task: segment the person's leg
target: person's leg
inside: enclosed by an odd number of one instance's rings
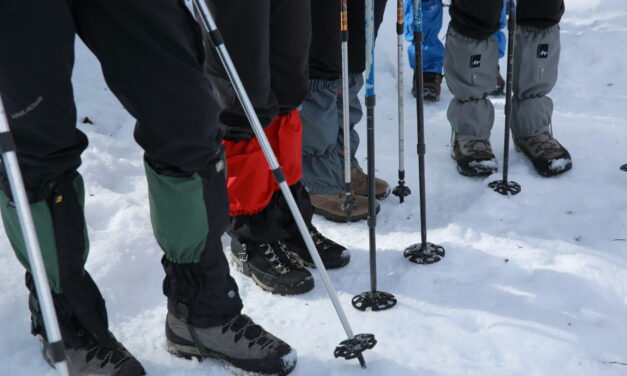
[[[220,151],[220,133],[216,124],[217,107],[207,80],[203,75],[199,35],[195,25],[183,5],[162,0],[160,6],[142,8],[137,0],[123,2],[93,1],[76,3],[77,32],[100,60],[107,83],[117,97],[138,121],[134,137],[146,152],[145,162],[149,188],[153,229],[158,242],[165,253],[163,264],[167,274],[164,287],[170,312],[187,320],[195,326],[203,327],[221,324],[240,312],[241,306],[235,283],[230,276],[219,240],[225,228],[227,215],[226,206],[227,200],[221,175],[216,169]],[[203,295],[199,291],[212,293]]]
[[[342,116],[341,48],[340,27],[340,2],[333,0],[311,0],[312,38],[309,54],[309,88],[308,93],[300,109],[300,113],[303,124],[303,183],[307,187],[315,213],[321,215],[330,220],[344,222],[349,219],[353,221],[364,219],[367,215],[366,200],[355,198],[355,208],[349,213],[343,210],[341,205],[345,198],[345,190],[343,170],[343,144],[337,144],[341,140]],[[354,2],[351,6],[357,6]]]
[[[339,195],[343,190],[342,160],[337,146],[337,142],[339,129],[336,125],[339,114],[335,103],[341,91],[341,49],[339,29],[340,2],[336,0],[313,0],[311,4],[311,20],[312,36],[309,54],[309,90],[300,110],[300,114],[303,124],[303,156],[302,160],[303,182],[309,192],[315,195]]]
[[[366,53],[371,53],[365,50],[365,39],[366,35],[364,19],[365,15],[364,0],[354,0],[352,8],[349,0],[349,13],[348,17],[349,27],[349,100],[350,112],[349,116],[351,132],[350,136],[351,156],[351,177],[353,189],[357,195],[364,196],[368,194],[367,183],[368,177],[360,167],[358,161],[355,156],[358,148],[360,139],[355,127],[363,117],[363,109],[358,94],[364,84],[363,73],[365,69],[365,61]],[[374,18],[375,40],[378,34],[379,28],[383,20],[387,0],[374,0]],[[381,178],[375,178],[376,186],[375,193],[377,198],[386,198],[390,191],[389,184]],[[340,96],[337,103],[338,109],[338,126],[340,130],[337,143],[339,151],[343,149],[342,104]],[[379,210],[379,205],[377,201],[377,210]]]
[[[166,320],[166,335],[170,351],[182,356],[219,357],[242,369],[255,372],[290,372],[295,364],[286,364],[283,358],[291,352],[289,346],[258,327],[257,334],[273,346],[264,346],[249,335],[239,336],[236,331],[255,324],[247,317],[240,314],[242,305],[235,282],[231,277],[220,239],[228,223],[228,203],[218,125],[218,107],[203,68],[203,56],[200,29],[182,2],[166,0],[153,0],[150,7],[141,0],[111,1],[110,0],[77,2],[76,9],[79,35],[100,60],[107,82],[114,93],[138,120],[135,137],[144,150],[153,232],[165,255],[162,262],[166,273],[163,289],[168,299],[168,314]]]
[[[422,0],[423,12],[423,83],[423,96],[426,101],[439,101],[441,91],[442,71],[444,52],[444,46],[439,38],[439,33],[442,27],[443,11],[441,0]],[[416,74],[414,77],[412,91],[415,97],[416,87]],[[413,45],[409,48],[415,48]]]
[[[513,75],[512,131],[516,144],[530,159],[539,173],[544,176],[556,175],[569,170],[572,166],[571,158],[568,152],[553,136],[551,128],[553,102],[548,96],[557,81],[560,50],[560,32],[558,23],[564,11],[563,0],[542,1],[526,0],[518,3],[517,16],[518,26],[515,43]]]
[[[453,154],[457,162],[458,171],[463,175],[476,176],[488,175],[496,171],[496,162],[489,143],[490,131],[494,121],[494,109],[487,97],[494,88],[494,80],[497,74],[498,46],[493,34],[498,27],[498,22],[502,7],[502,0],[455,0],[450,6],[451,21],[447,35],[444,69],[448,86],[454,97],[449,106],[447,114],[455,136]]]
[[[71,79],[74,56],[74,23],[70,9],[64,0],[0,3],[0,94],[4,103],[15,143],[47,274],[71,372],[102,373],[120,371],[133,375],[144,374],[141,365],[128,354],[122,354],[122,348],[108,330],[108,321],[104,300],[93,280],[84,268],[89,246],[84,215],[84,190],[82,177],[76,171],[81,162],[80,155],[87,145],[87,138],[76,127],[76,117]],[[6,175],[3,170],[0,198],[0,209],[7,235],[20,262],[30,271],[26,248]],[[29,306],[32,320],[32,333],[47,341],[42,313],[30,272],[26,272],[26,284],[30,292]],[[98,356],[86,356],[87,349],[95,345],[108,347],[116,356],[108,359]]]

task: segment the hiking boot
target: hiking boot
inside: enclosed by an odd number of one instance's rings
[[[189,325],[168,313],[166,320],[166,334],[168,351],[175,356],[190,359],[194,357],[198,359],[211,358],[219,360],[239,369],[257,374],[287,375],[295,368],[297,359],[296,351],[287,344],[266,331],[260,326],[256,324],[246,315],[237,315],[224,325],[206,328],[196,328]]]
[[[125,376],[135,376],[146,375],[142,366],[132,355],[128,350],[111,335],[112,340],[110,344],[105,345],[96,343],[91,337],[86,334],[79,334],[85,345],[79,348],[66,348],[66,357],[69,370],[71,375],[84,376],[98,375]],[[44,347],[42,353],[47,363],[54,367],[54,365],[48,344],[42,336],[38,336]]]
[[[572,168],[572,163],[570,153],[548,132],[543,132],[534,136],[518,138],[514,140],[517,151],[522,151],[530,160],[539,174],[546,177],[554,176],[566,172]]]
[[[439,73],[435,72],[423,72],[423,99],[428,102],[436,102],[440,100],[441,87],[442,79],[443,75]],[[414,75],[411,92],[414,97],[416,97],[417,87],[417,74],[414,70]]]
[[[497,171],[497,163],[490,144],[489,140],[455,140],[452,155],[453,159],[457,161],[457,169],[459,173],[465,176],[477,177],[488,176]]]
[[[352,196],[354,200],[354,208],[349,212],[342,209],[346,195],[344,191],[340,194],[332,194],[328,195],[320,194],[314,194],[310,193],[310,198],[314,213],[318,214],[334,222],[353,222],[362,220],[367,218],[368,214],[368,202],[366,197],[354,194]],[[376,206],[377,213],[379,210],[379,204],[377,201]]]
[[[505,82],[503,78],[500,73],[501,72],[497,72],[496,82],[496,86],[494,90],[489,94],[492,96],[501,96],[505,95]]]
[[[351,169],[351,179],[352,185],[355,195],[368,196],[368,175],[364,172],[360,166],[356,166]],[[375,197],[379,199],[387,197],[390,193],[390,186],[385,180],[375,177]],[[378,207],[377,210],[378,213]]]
[[[309,233],[316,247],[324,265],[328,269],[333,269],[340,268],[348,264],[350,260],[350,252],[344,247],[327,238],[318,231],[312,223],[308,227]],[[287,248],[297,260],[306,266],[315,267],[313,260],[300,233],[290,239],[284,241]]]
[[[231,254],[234,261],[244,274],[252,278],[262,289],[276,294],[287,295],[301,294],[310,291],[314,286],[314,279],[310,272],[291,256],[283,242],[265,243],[260,244],[249,242],[242,243],[233,237],[231,243]]]

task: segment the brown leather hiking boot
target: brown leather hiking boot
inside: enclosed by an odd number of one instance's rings
[[[368,196],[368,175],[364,172],[360,166],[356,166],[351,169],[351,177],[352,187],[355,194],[363,196]],[[378,199],[384,198],[388,196],[390,192],[390,186],[385,180],[375,177],[375,197]]]
[[[460,174],[473,177],[488,176],[497,171],[497,163],[490,144],[489,140],[455,140],[451,156],[457,161],[457,169]]]
[[[554,176],[566,172],[572,168],[572,161],[569,152],[548,132],[543,132],[530,137],[522,137],[514,140],[517,151],[522,151],[530,160],[539,174],[546,177]]]
[[[439,101],[440,97],[441,90],[441,86],[443,75],[439,73],[433,72],[423,72],[423,97],[425,101],[430,102],[435,102]],[[414,77],[411,91],[413,96],[416,97],[417,85],[417,75],[414,70]]]
[[[335,222],[353,222],[368,218],[368,203],[366,197],[358,195],[353,195],[356,206],[349,214],[341,209],[341,206],[345,198],[345,193],[343,192],[340,194],[333,194],[329,195],[319,194],[314,194],[310,193],[310,199],[315,213]],[[380,207],[378,201],[376,203],[376,211],[378,212]]]

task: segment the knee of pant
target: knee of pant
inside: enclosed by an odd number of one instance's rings
[[[161,166],[154,166],[146,159],[145,167],[149,190],[149,201],[153,231],[157,241],[169,260],[179,263],[194,263],[199,261],[202,253],[213,238],[220,237],[226,228],[228,217],[228,200],[226,190],[223,162],[219,161],[191,174],[178,174],[170,170],[163,170]]]
[[[541,28],[525,26],[520,26],[517,31],[515,44],[513,78],[513,89],[516,96],[521,99],[537,97],[547,95],[555,85],[557,80],[560,50],[561,48],[560,43],[559,26],[555,25],[547,28]]]
[[[495,37],[491,36],[483,40],[479,40],[467,37],[456,31],[453,27],[449,27],[446,43],[444,62],[444,71],[448,87],[457,99],[464,101],[480,99],[484,98],[494,89],[498,70],[498,47]]]
[[[225,141],[228,173],[227,180],[231,215],[252,215],[262,210],[267,205],[275,191],[279,189],[274,177],[257,139],[255,138],[250,140],[237,142]],[[288,114],[278,116],[264,131],[279,163],[284,173],[288,185],[294,184],[302,177],[302,125],[298,111],[294,110]]]
[[[69,172],[47,183],[45,189],[38,193],[42,199],[30,204],[31,211],[48,279],[52,290],[58,293],[62,293],[61,280],[82,274],[84,265],[89,249],[89,245],[84,215],[84,189],[82,177],[77,172]],[[26,269],[30,271],[27,249],[14,202],[5,193],[0,193],[0,210],[7,235],[18,259]]]

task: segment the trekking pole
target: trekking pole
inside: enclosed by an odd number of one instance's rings
[[[357,310],[366,311],[369,307],[373,311],[385,310],[393,307],[397,302],[396,298],[391,294],[385,292],[377,291],[376,260],[376,219],[375,194],[375,160],[374,129],[375,121],[374,116],[375,98],[374,75],[374,0],[365,0],[365,19],[366,25],[365,29],[366,39],[366,92],[365,101],[367,109],[367,146],[368,168],[368,221],[369,233],[371,290],[355,296],[352,300],[353,305]]]
[[[351,159],[350,136],[350,119],[349,96],[349,83],[348,60],[348,23],[347,0],[341,0],[340,24],[341,34],[341,50],[342,70],[343,128],[344,163],[345,197],[340,205],[340,209],[347,213],[346,221],[350,223],[352,211],[356,209],[356,204],[351,185]]]
[[[504,153],[503,162],[503,179],[494,181],[489,183],[489,187],[495,191],[503,195],[517,195],[521,190],[521,186],[517,183],[513,181],[508,181],[509,147],[511,119],[512,105],[513,60],[514,58],[514,39],[516,27],[516,15],[513,0],[508,0],[508,42],[507,65],[506,88],[505,119]]]
[[[16,154],[16,150],[3,103],[0,97],[0,150],[2,157],[14,202],[16,207],[20,225],[27,250],[30,269],[35,285],[38,300],[42,309],[50,358],[59,374],[65,376],[69,375],[69,371],[63,342],[52,297],[30,208]]]
[[[397,91],[398,113],[398,133],[399,137],[398,142],[399,158],[398,185],[393,189],[392,193],[398,197],[402,204],[405,197],[411,194],[410,188],[405,185],[404,150],[404,99],[403,76],[403,44],[404,22],[404,0],[397,0],[397,21],[396,25],[397,41]]]
[[[235,91],[240,101],[268,163],[287,203],[316,267],[320,273],[325,286],[348,338],[340,343],[334,351],[334,356],[349,359],[357,358],[365,369],[365,361],[362,354],[363,351],[373,348],[377,343],[373,334],[360,334],[354,335],[347,317],[340,303],[337,295],[322,261],[309,233],[306,225],[288,185],[283,171],[278,162],[256,114],[253,106],[246,92],[228,52],[225,47],[223,39],[211,14],[204,0],[193,0],[194,6],[203,26],[207,31],[212,42],[216,49]]]
[[[424,158],[426,150],[424,131],[424,115],[423,90],[423,76],[422,47],[423,37],[421,0],[413,0],[414,8],[414,35],[415,55],[417,95],[416,94],[418,139],[417,150],[419,162],[419,183],[420,205],[421,237],[421,242],[410,246],[404,250],[404,256],[412,262],[419,264],[431,264],[440,261],[445,255],[445,251],[442,246],[427,242],[426,211],[425,174],[425,163]]]

